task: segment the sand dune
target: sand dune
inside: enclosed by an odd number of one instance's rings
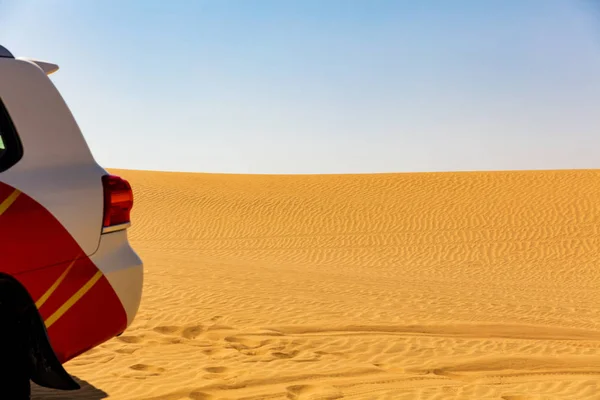
[[[146,263],[145,291],[141,310],[133,326],[122,336],[68,363],[66,367],[85,387],[78,393],[52,392],[35,387],[34,399],[146,399],[150,400],[203,399],[499,399],[600,399],[600,171],[567,171],[296,176],[258,176],[117,171],[134,185],[136,200],[131,241]]]

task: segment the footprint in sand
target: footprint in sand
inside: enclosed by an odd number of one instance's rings
[[[138,343],[142,342],[143,338],[138,336],[120,336],[116,338],[118,340],[125,343]]]
[[[155,373],[161,373],[165,371],[164,368],[152,366],[153,365],[141,364],[135,364],[128,367],[131,369],[137,371],[141,371]]]
[[[183,340],[180,338],[174,337],[170,337],[168,338],[164,338],[162,342],[166,344],[178,344],[182,343]]]
[[[225,354],[229,351],[227,349],[219,348],[206,348],[202,350],[201,349],[202,355],[203,354],[209,357]]]
[[[202,325],[193,325],[195,326],[190,326],[183,329],[181,336],[187,339],[193,339],[200,335],[203,331],[203,329]]]
[[[203,379],[211,380],[216,379],[223,379],[227,377],[226,375],[222,375],[229,371],[230,370],[226,367],[220,366],[215,366],[211,367],[205,367],[204,370],[207,374],[203,376]]]
[[[152,330],[163,335],[178,335],[183,338],[188,339],[193,339],[200,335],[204,330],[203,325],[194,325],[185,327],[177,326],[157,326]],[[180,343],[178,340],[173,343]]]
[[[117,353],[121,354],[125,354],[130,355],[134,353],[138,350],[139,350],[139,346],[138,348],[124,347],[126,348],[122,348],[114,350]]]
[[[228,368],[226,367],[221,366],[217,366],[215,367],[208,367],[204,368],[204,370],[210,373],[220,374],[224,373],[228,371]]]
[[[143,380],[149,377],[160,376],[165,370],[164,368],[158,367],[152,365],[142,364],[136,364],[129,366],[130,370],[135,371],[133,372],[122,375],[127,378],[139,379]]]
[[[233,347],[240,349],[257,349],[271,343],[271,340],[261,340],[249,339],[239,336],[228,336],[224,338],[224,341],[228,343]]]
[[[338,389],[331,387],[312,385],[294,385],[286,388],[287,390],[287,398],[293,400],[331,400],[340,399],[344,397],[342,393]]]
[[[170,335],[178,333],[181,329],[180,327],[176,326],[158,326],[153,329],[155,332],[166,335]]]
[[[193,400],[211,400],[216,398],[212,395],[199,391],[192,391],[187,397]]]

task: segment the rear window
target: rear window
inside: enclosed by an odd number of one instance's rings
[[[12,120],[1,98],[0,101],[0,172],[4,172],[16,164],[21,158],[23,154],[22,145]]]

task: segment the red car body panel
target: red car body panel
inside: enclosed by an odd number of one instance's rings
[[[25,287],[36,304],[46,325],[52,346],[59,359],[63,363],[123,332],[127,324],[127,316],[118,296],[102,273],[93,263],[67,231],[51,213],[29,196],[6,184],[0,182],[0,251],[3,261],[0,267],[0,272],[13,276]]]

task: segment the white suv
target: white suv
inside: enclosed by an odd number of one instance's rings
[[[130,245],[127,236],[133,202],[133,194],[129,183],[120,177],[111,175],[95,161],[85,140],[68,107],[48,76],[59,68],[54,64],[16,57],[0,45],[0,258],[0,398],[29,398],[30,379],[41,386],[66,390],[79,389],[78,385],[62,367],[62,363],[122,333],[135,317],[140,303],[143,279],[143,263]]]

